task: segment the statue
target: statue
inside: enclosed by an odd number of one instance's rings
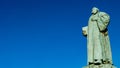
[[[89,25],[82,28],[83,34],[83,35],[87,37],[87,42],[88,62],[87,61],[88,65],[92,65],[92,64],[96,65],[107,64],[111,64],[111,65],[113,64],[112,61],[111,49],[110,44],[108,33],[108,31],[107,27],[110,21],[110,17],[107,13],[103,12],[100,12],[98,8],[94,7],[92,9],[92,14],[89,19],[88,24]]]

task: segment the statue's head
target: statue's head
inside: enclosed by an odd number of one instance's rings
[[[92,14],[95,14],[99,12],[99,9],[95,7],[93,7],[92,10]]]

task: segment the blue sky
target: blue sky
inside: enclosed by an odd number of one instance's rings
[[[120,55],[119,51],[120,45],[119,47],[120,42],[119,37],[120,33],[119,28],[120,30],[120,13],[119,15],[120,10],[119,8],[120,2],[115,0],[0,0],[0,68],[80,68],[86,65],[87,61],[86,42],[87,44],[86,38],[82,36],[82,32],[81,29],[82,27],[87,25],[89,16],[91,15],[91,10],[93,6],[99,7],[100,11],[102,11],[107,12],[111,17],[111,21],[109,27],[109,33],[111,44],[113,56],[113,61],[115,65],[119,68],[120,66]]]

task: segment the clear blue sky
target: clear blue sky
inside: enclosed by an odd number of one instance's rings
[[[108,13],[111,17],[111,21],[109,27],[109,32],[112,50],[113,56],[113,61],[115,65],[119,68],[120,68],[120,35],[120,18],[120,2],[115,0],[0,0],[0,68],[81,68],[81,67],[86,65],[87,61],[86,44],[86,38],[82,36],[82,32],[81,29],[82,27],[87,25],[89,16],[91,15],[91,8],[94,6],[98,7],[101,11],[104,11]]]

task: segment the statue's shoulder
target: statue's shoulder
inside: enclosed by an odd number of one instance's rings
[[[99,12],[99,14],[108,14],[105,12]]]
[[[99,12],[99,16],[101,21],[107,23],[106,26],[109,22],[110,20],[110,17],[107,13],[103,12]]]
[[[110,17],[108,16],[110,15],[105,12],[99,12],[99,16],[107,16]]]

